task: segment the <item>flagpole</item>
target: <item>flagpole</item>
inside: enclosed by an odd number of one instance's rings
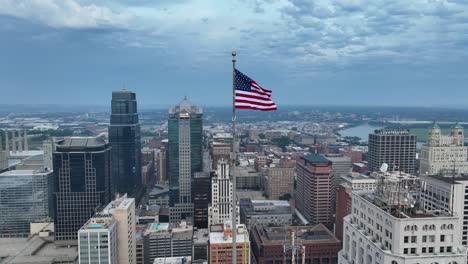
[[[236,142],[236,119],[235,96],[235,78],[236,74],[235,69],[236,58],[235,60],[236,53],[234,50],[232,53],[233,76],[232,91],[233,99],[232,97],[233,103],[232,121],[233,141],[232,145],[233,147],[232,172],[232,187],[233,185],[232,192],[232,263],[237,264],[237,225],[236,216],[237,212],[236,189],[236,178],[235,173],[237,157]]]

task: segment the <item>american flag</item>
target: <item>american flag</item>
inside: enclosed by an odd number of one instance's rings
[[[236,69],[235,72],[235,109],[249,109],[265,111],[269,111],[278,110],[276,105],[271,99],[272,91],[263,88],[259,85],[253,80]]]

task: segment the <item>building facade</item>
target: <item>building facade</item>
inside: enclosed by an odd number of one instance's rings
[[[412,207],[413,201],[397,202],[391,200],[394,195],[384,196],[375,191],[353,191],[352,198],[352,213],[344,218],[344,226],[343,247],[339,254],[339,264],[361,263],[366,264],[370,263],[381,264],[407,264],[419,263],[423,264],[440,263],[466,263],[467,249],[461,244],[460,229],[458,217],[445,214],[438,214]],[[405,195],[399,195],[400,198],[409,197]]]
[[[428,139],[421,149],[420,162],[420,173],[422,174],[431,175],[445,172],[468,173],[468,147],[464,146],[464,128],[457,124],[452,127],[449,135],[442,135],[441,129],[436,122],[428,129]]]
[[[232,255],[233,235],[231,222],[227,222],[221,225],[214,225],[210,227],[209,240],[209,264],[220,264],[233,263]],[[241,225],[237,225],[236,246],[237,251],[236,258],[236,263],[241,264],[249,264],[251,260],[250,259],[250,240],[248,231],[245,226],[240,224]]]
[[[142,182],[141,163],[141,139],[139,118],[137,108],[136,94],[130,91],[122,90],[124,91],[117,91],[112,93],[110,125],[109,128],[109,141],[112,147],[111,153],[112,155],[112,174],[113,178],[112,187],[115,188],[115,192],[134,194],[140,190]]]
[[[258,264],[279,263],[327,263],[331,264],[337,262],[338,253],[341,247],[340,242],[323,224],[312,226],[299,226],[277,227],[266,227],[256,226],[251,229],[250,235],[252,246],[252,252]]]
[[[334,223],[335,203],[335,195],[334,176],[331,161],[320,155],[315,154],[311,154],[299,158],[296,164],[297,179],[295,192],[296,198],[296,207],[303,216],[312,224],[322,223],[326,225],[331,225]]]
[[[203,172],[195,173],[193,181],[192,191],[194,208],[194,215],[193,219],[194,227],[199,228],[208,228],[209,218],[209,205],[212,200],[212,193],[211,186],[212,182],[211,177],[214,176],[214,173]]]
[[[458,226],[460,226],[460,237],[461,241],[464,246],[468,246],[468,176],[459,174],[454,177],[451,175],[421,175],[421,202],[424,209],[431,211],[440,211],[449,214],[453,214],[458,217]]]
[[[55,150],[53,154],[54,178],[54,213],[55,235],[56,241],[67,243],[67,241],[76,240],[78,231],[88,219],[96,213],[96,209],[109,203],[111,195],[111,163],[110,144],[100,137],[72,137],[61,140],[56,143]]]
[[[117,225],[112,216],[108,215],[101,215],[92,218],[78,231],[78,240],[79,264],[109,264],[126,263],[118,261],[118,248]]]
[[[150,264],[156,258],[173,257],[192,256],[192,249],[193,227],[185,222],[181,222],[180,224],[156,223],[149,224],[144,233],[146,246],[145,258]]]
[[[228,160],[230,159],[232,144],[233,143],[213,141],[211,145],[212,166],[212,169],[216,169],[218,164],[218,161],[222,159]]]
[[[293,194],[294,190],[294,181],[296,173],[295,167],[266,167],[264,173],[263,181],[264,189],[265,193],[269,199],[275,200],[287,194]]]
[[[229,164],[227,160],[219,160],[218,163],[218,168],[216,174],[212,178],[212,198],[211,203],[208,210],[209,225],[223,224],[227,221],[232,221],[232,208],[233,186],[231,179],[229,175]],[[237,222],[239,222],[239,208],[238,204],[236,209],[237,213]]]
[[[191,188],[191,181],[195,172],[201,172],[203,168],[202,159],[202,145],[203,133],[202,110],[191,103],[185,98],[180,104],[174,107],[169,110],[168,133],[169,142],[168,143],[168,170],[170,190],[170,214],[171,222],[183,219],[193,216],[193,206]]]
[[[367,158],[368,156],[368,167],[370,172],[379,171],[383,163],[388,164],[389,171],[401,171],[413,174],[415,173],[416,149],[416,136],[411,134],[408,129],[383,129],[379,130],[375,130],[374,133],[369,134],[369,143]]]
[[[116,197],[116,199],[108,204],[103,210],[100,214],[108,215],[112,215],[114,220],[117,225],[116,229],[118,241],[118,263],[132,264],[136,264],[136,226],[135,203],[135,198],[128,198],[126,193],[125,195]]]
[[[0,173],[0,237],[20,237],[30,235],[30,223],[43,220],[53,215],[53,175],[52,171],[36,170],[13,170]]]

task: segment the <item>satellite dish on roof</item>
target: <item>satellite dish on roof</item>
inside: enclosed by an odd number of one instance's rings
[[[388,164],[387,163],[383,163],[380,168],[380,171],[383,173],[387,172],[388,168]]]

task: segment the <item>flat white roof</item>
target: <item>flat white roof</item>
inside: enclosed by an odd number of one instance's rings
[[[228,244],[232,244],[232,237],[225,238],[224,236],[224,232],[210,232],[209,237],[210,244],[214,243],[219,244],[224,243]],[[237,234],[237,237],[236,242],[239,243],[249,242],[249,240],[248,235],[241,234]]]

